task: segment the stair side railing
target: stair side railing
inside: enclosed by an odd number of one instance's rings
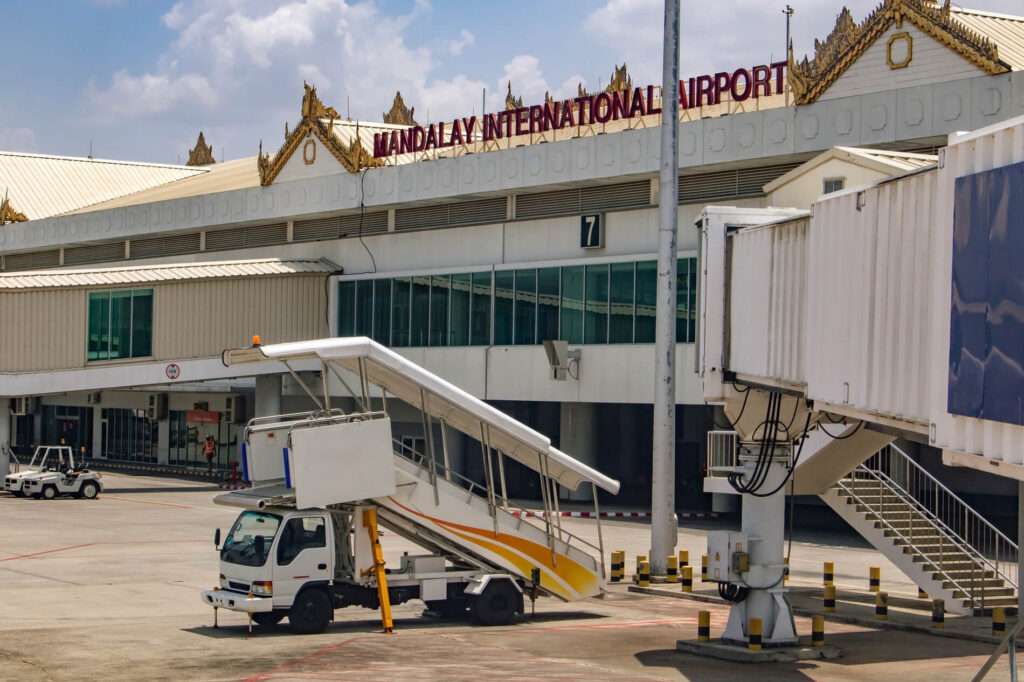
[[[868,459],[862,466],[874,470],[889,479],[895,487],[904,493],[903,497],[932,522],[943,527],[946,533],[953,536],[970,549],[970,553],[1016,591],[1019,589],[1018,560],[1019,548],[1017,544],[971,507],[962,499],[897,446],[889,445]]]
[[[977,590],[948,574],[942,565],[946,559],[959,555],[970,554],[960,541],[949,534],[941,527],[928,520],[933,529],[938,533],[939,542],[938,563],[934,562],[935,557],[922,550],[919,544],[915,544],[912,521],[905,532],[895,526],[885,512],[883,499],[886,493],[901,497],[899,490],[888,481],[886,477],[861,464],[847,476],[839,480],[836,484],[852,500],[866,509],[869,516],[894,536],[902,540],[911,552],[936,566],[937,572],[941,573],[944,580],[968,597],[974,606],[983,608],[983,592],[980,598],[975,596]],[[873,496],[877,496],[878,503],[872,501]],[[870,488],[859,484],[869,483]]]

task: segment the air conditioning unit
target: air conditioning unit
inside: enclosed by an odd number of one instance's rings
[[[101,392],[93,392],[88,394],[87,395],[87,404],[99,404],[101,401]]]
[[[30,396],[28,397],[16,397],[11,399],[10,407],[13,415],[21,416],[34,414],[36,410],[36,398]]]
[[[149,397],[147,412],[147,417],[151,420],[162,420],[167,418],[168,408],[167,394],[151,394]]]
[[[248,420],[247,410],[248,406],[246,396],[228,396],[225,400],[225,404],[224,419],[226,423],[233,424],[246,424]]]

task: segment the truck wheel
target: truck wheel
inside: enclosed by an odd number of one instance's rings
[[[97,484],[90,481],[82,484],[79,494],[79,497],[87,499],[94,499],[97,497],[99,490]]]
[[[328,596],[320,589],[306,589],[298,595],[288,614],[290,625],[298,632],[302,634],[312,634],[324,632],[333,615],[333,611]]]
[[[279,623],[286,615],[284,611],[273,611],[269,612],[253,613],[252,620],[262,627],[271,627]]]
[[[50,500],[54,499],[57,495],[57,491],[55,487],[51,485],[48,485],[42,488],[41,495],[42,499]]]
[[[471,601],[471,609],[474,616],[482,623],[486,625],[506,625],[511,623],[517,611],[520,597],[519,593],[509,580],[504,579],[490,580],[484,591]]]
[[[20,497],[26,497],[26,493],[22,490],[14,490],[16,491],[11,491],[15,496]]]

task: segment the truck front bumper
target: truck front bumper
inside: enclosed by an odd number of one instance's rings
[[[203,590],[200,597],[204,603],[213,607],[248,613],[261,613],[273,611],[273,599],[269,597],[257,597],[227,590]]]

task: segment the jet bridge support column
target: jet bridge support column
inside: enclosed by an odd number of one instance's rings
[[[278,374],[258,375],[255,381],[254,416],[269,416],[282,414],[281,404],[282,400],[282,375]]]
[[[0,398],[0,476],[6,475],[9,469],[9,458],[8,454],[11,443],[11,412],[8,398]]]
[[[731,584],[722,595],[734,602],[723,637],[727,643],[747,646],[750,619],[761,619],[764,646],[781,646],[794,645],[798,642],[791,608],[784,585],[785,487],[790,459],[789,445],[775,444],[771,457],[766,460],[767,471],[762,472],[763,482],[756,490],[742,495],[742,533],[722,532],[709,535],[709,567],[712,579],[716,579],[716,571],[721,580]],[[745,443],[740,448],[740,463],[743,468],[742,482],[756,482],[759,444]]]

